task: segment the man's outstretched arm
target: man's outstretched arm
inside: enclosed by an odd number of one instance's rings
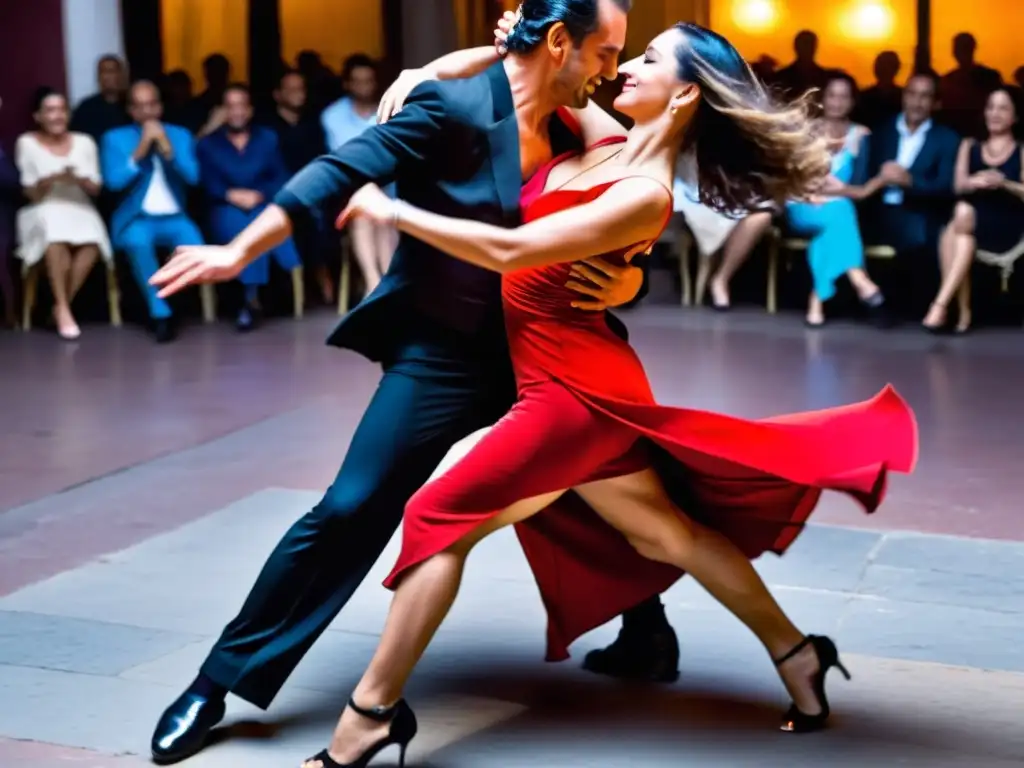
[[[294,223],[318,209],[346,204],[353,193],[368,182],[386,184],[392,182],[402,166],[421,161],[436,151],[444,128],[446,113],[444,101],[437,82],[426,82],[414,90],[401,113],[383,125],[375,126],[326,155],[319,157],[296,174],[280,191],[269,206],[227,246],[194,246],[179,248],[172,259],[152,277],[151,282],[160,288],[160,296],[168,296],[192,284],[234,279],[247,265],[288,238],[292,233]]]

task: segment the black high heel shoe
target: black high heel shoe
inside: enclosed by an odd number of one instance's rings
[[[391,707],[380,706],[367,709],[358,706],[351,698],[348,703],[348,707],[361,716],[379,723],[391,722],[388,735],[369,748],[365,753],[354,762],[342,764],[334,760],[326,748],[305,762],[319,761],[324,768],[365,768],[381,751],[396,744],[401,749],[397,768],[404,768],[406,754],[409,744],[417,733],[418,725],[414,712],[404,700],[400,700]]]
[[[821,713],[810,715],[801,712],[794,703],[785,715],[780,730],[795,733],[808,733],[823,729],[830,714],[830,708],[825,689],[825,681],[828,671],[835,666],[848,681],[852,677],[839,659],[838,651],[832,640],[824,636],[809,635],[783,656],[773,662],[779,668],[809,645],[813,647],[819,663],[819,669],[813,678],[813,688],[821,707]]]

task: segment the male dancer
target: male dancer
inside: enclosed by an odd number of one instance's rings
[[[224,697],[229,691],[265,709],[308,649],[346,603],[394,533],[408,499],[424,483],[454,442],[505,415],[515,395],[502,322],[498,277],[450,258],[416,240],[403,239],[387,275],[376,291],[334,328],[328,343],[357,351],[384,366],[383,378],[355,434],[338,475],[320,503],[291,527],[269,558],[237,617],[224,630],[193,683],[160,717],[151,745],[156,763],[175,763],[202,749],[211,728],[224,716]],[[286,239],[295,224],[319,207],[343,203],[366,182],[397,183],[400,197],[435,212],[509,226],[518,224],[520,185],[554,153],[570,147],[574,137],[553,115],[559,105],[583,106],[599,79],[616,77],[630,0],[527,0],[523,6],[527,48],[470,79],[426,83],[415,89],[398,115],[312,163],[289,182],[271,205],[229,245],[182,249],[153,279],[165,296],[195,282],[234,279],[245,266]],[[609,286],[598,298],[602,307],[626,303],[640,290],[641,270],[609,267]],[[621,322],[611,318],[614,329],[625,335]]]

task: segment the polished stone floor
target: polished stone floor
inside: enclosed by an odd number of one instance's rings
[[[683,645],[682,677],[676,685],[652,690],[590,678],[573,662],[542,664],[543,613],[514,537],[498,535],[474,557],[455,611],[415,677],[410,695],[423,724],[411,765],[469,767],[671,765],[1010,766],[1024,761],[1024,650],[1024,542],[1021,384],[1024,380],[1024,340],[1018,330],[997,330],[963,338],[930,338],[909,327],[886,333],[850,324],[807,331],[796,316],[769,317],[753,309],[724,315],[655,306],[624,317],[661,400],[755,417],[827,406],[867,396],[892,381],[917,411],[922,435],[921,465],[912,477],[895,477],[886,506],[869,518],[841,499],[827,498],[789,557],[758,563],[768,582],[803,628],[835,635],[854,674],[853,683],[832,679],[836,727],[812,738],[785,738],[772,728],[785,699],[765,658],[747,632],[691,583],[680,583],[666,598]],[[231,616],[274,541],[330,481],[377,377],[373,365],[321,344],[332,317],[315,314],[302,322],[274,321],[257,334],[239,338],[226,327],[188,327],[178,344],[156,348],[139,330],[89,327],[79,344],[64,344],[44,332],[0,335],[0,402],[4,403],[0,464],[0,766],[85,764],[89,768],[128,768],[144,764],[149,731],[161,709],[191,677],[218,629]],[[233,702],[221,741],[186,766],[292,766],[322,745],[339,706],[373,648],[388,602],[378,578],[394,557],[391,549],[267,714]],[[610,639],[616,628],[604,627],[579,641],[574,657]]]

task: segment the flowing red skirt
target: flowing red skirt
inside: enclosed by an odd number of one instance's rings
[[[404,519],[402,552],[385,585],[392,589],[405,570],[442,551],[517,501],[655,467],[682,513],[724,534],[752,559],[766,552],[784,553],[798,535],[824,490],[840,491],[856,499],[868,513],[875,510],[883,499],[888,471],[910,472],[917,458],[917,432],[913,412],[889,385],[872,399],[847,406],[762,420],[746,420],[709,412],[657,405],[634,351],[602,326],[588,322],[571,329],[561,324],[546,326],[524,317],[522,325],[509,316],[509,335],[520,384],[520,400],[463,459],[421,489],[409,502]],[[677,568],[647,560],[571,492],[516,528],[548,613],[547,659],[562,660],[574,639],[672,585],[683,573]]]

